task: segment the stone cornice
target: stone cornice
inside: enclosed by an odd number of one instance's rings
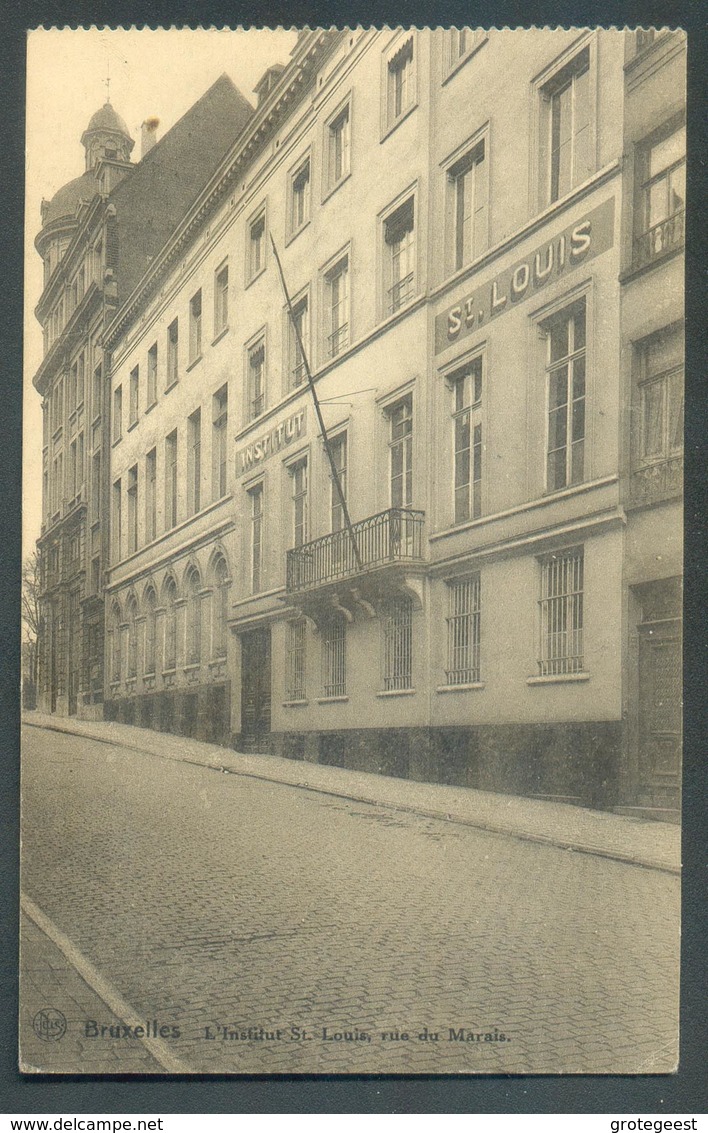
[[[33,379],[33,386],[43,396],[53,376],[63,365],[79,338],[84,337],[85,331],[84,326],[85,320],[91,316],[102,297],[103,292],[93,280],[88,286],[82,298],[61,333],[45,356]]]

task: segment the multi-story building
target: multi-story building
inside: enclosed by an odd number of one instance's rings
[[[675,782],[643,772],[665,722],[679,720],[673,653],[657,643],[675,649],[678,577],[679,393],[681,194],[682,35],[665,31],[649,46],[644,36],[614,30],[498,32],[388,29],[302,32],[288,64],[265,73],[254,117],[107,328],[112,404],[128,407],[127,428],[114,425],[111,452],[111,562],[107,585],[107,714],[117,718],[320,762],[605,806],[630,805],[670,814],[676,806]],[[646,725],[646,671],[664,706]],[[293,304],[286,307],[276,249]]]
[[[143,157],[137,165],[130,162],[134,143],[124,122],[108,102],[93,115],[81,140],[86,152],[85,173],[61,188],[42,208],[42,228],[34,243],[44,263],[44,289],[35,312],[44,329],[44,358],[33,380],[43,399],[43,523],[38,546],[41,579],[39,657],[39,707],[60,714],[102,715],[104,638],[103,573],[106,563],[106,472],[111,441],[111,421],[120,420],[120,406],[105,403],[107,369],[102,340],[103,328],[120,302],[124,301],[251,114],[253,109],[224,75],[158,143],[156,119],[143,124]]]

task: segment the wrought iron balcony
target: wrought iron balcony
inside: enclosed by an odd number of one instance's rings
[[[358,561],[349,531],[342,529],[287,551],[287,591],[291,593],[306,591],[396,563],[421,562],[424,512],[400,508],[391,508],[352,525],[359,557]]]
[[[650,464],[634,469],[631,476],[631,502],[635,504],[648,503],[670,498],[679,495],[682,491],[684,460],[682,454],[668,459]]]
[[[651,228],[636,239],[634,257],[635,267],[641,267],[659,258],[669,252],[683,245],[685,236],[685,211],[681,210],[666,218]]]

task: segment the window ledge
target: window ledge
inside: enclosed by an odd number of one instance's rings
[[[436,692],[441,694],[461,692],[476,690],[483,690],[486,686],[484,682],[472,682],[468,683],[465,683],[453,685],[445,685],[436,687]]]
[[[528,677],[526,681],[527,685],[540,685],[562,683],[571,683],[584,682],[590,680],[590,672],[583,672],[564,674],[538,676]]]
[[[136,427],[138,423],[138,419],[137,418],[133,421],[131,421],[128,427],[127,432],[131,431]]]
[[[413,688],[407,688],[405,689],[383,690],[376,692],[376,698],[390,698],[408,696],[414,696],[416,690]]]
[[[254,274],[247,278],[244,286],[244,290],[248,288],[258,279],[263,275],[266,269],[267,264],[266,263]]]
[[[150,404],[145,407],[144,414],[146,415],[154,409],[157,404],[157,400],[155,398]]]
[[[111,447],[114,448],[120,443],[122,439],[122,435],[120,435],[112,440],[112,442]]]
[[[163,669],[162,673],[162,677],[175,676],[177,671],[175,667]]]
[[[317,698],[316,703],[321,704],[344,703],[349,701],[349,696],[345,695],[341,696],[336,696]]]
[[[394,120],[386,125],[381,135],[380,142],[383,143],[417,108],[419,104],[417,100],[404,111]]]
[[[476,43],[448,69],[447,69],[440,85],[445,86],[461,68],[475,55],[488,40],[488,35],[485,35]]]
[[[299,699],[297,700],[287,700],[282,702],[282,706],[286,708],[306,707],[309,703],[309,699]],[[319,701],[320,703],[323,701]]]
[[[308,217],[300,226],[290,231],[285,240],[285,247],[289,246],[311,223],[311,218]]]
[[[346,182],[351,178],[351,170],[350,170],[333,184],[328,186],[323,194],[321,202],[323,204]]]
[[[176,379],[165,387],[164,393],[167,394],[178,384],[178,379]]]
[[[190,361],[186,368],[186,373],[189,373],[192,369],[196,367],[202,359],[203,355],[201,353]]]
[[[228,324],[218,331],[218,332],[213,339],[211,345],[214,346],[229,332],[229,326]]]

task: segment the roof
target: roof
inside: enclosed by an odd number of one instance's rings
[[[82,175],[72,180],[57,191],[48,204],[42,223],[44,227],[62,218],[74,216],[78,205],[81,200],[90,201],[98,191],[97,183],[94,171],[87,171]]]
[[[101,130],[105,130],[119,132],[130,139],[130,134],[127,126],[123,119],[117,113],[111,104],[107,102],[97,111],[92,115],[85,133]]]

